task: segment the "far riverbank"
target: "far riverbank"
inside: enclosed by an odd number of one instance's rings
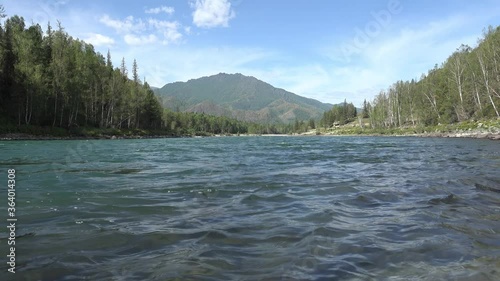
[[[270,137],[277,136],[390,136],[451,138],[468,138],[481,139],[500,140],[500,119],[493,120],[469,121],[452,124],[421,127],[422,126],[411,126],[395,128],[371,128],[368,123],[361,124],[354,122],[341,126],[330,128],[318,128],[310,130],[306,132],[291,134],[214,134],[203,132],[199,132],[195,134],[168,134],[162,131],[130,130],[116,130],[89,128],[82,130],[80,134],[72,134],[64,129],[56,128],[39,128],[34,132],[41,132],[36,134],[22,131],[15,132],[0,133],[0,141],[5,140],[91,140],[106,139],[110,140],[131,139],[185,138],[218,137],[244,136],[248,137],[257,136],[266,136]]]
[[[360,135],[373,136],[403,136],[426,137],[453,138],[468,138],[483,139],[500,140],[500,119],[489,120],[468,121],[452,124],[439,124],[435,126],[411,126],[392,128],[371,128],[369,123],[352,122],[348,124],[331,128],[319,128],[299,134],[304,136],[311,135],[340,136],[356,136]]]

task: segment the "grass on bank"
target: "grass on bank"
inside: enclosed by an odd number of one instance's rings
[[[358,121],[347,124],[346,125],[327,129],[321,128],[316,129],[316,134],[319,135],[325,134],[340,135],[413,135],[419,134],[452,133],[479,132],[484,133],[500,133],[500,119],[470,120],[452,124],[440,124],[433,126],[410,126],[387,128],[374,128],[370,127],[366,119],[362,120],[363,127],[360,126]]]

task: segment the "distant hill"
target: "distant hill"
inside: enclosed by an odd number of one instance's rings
[[[331,109],[333,105],[323,103],[313,99],[302,97],[287,91],[275,87],[258,79],[240,74],[229,74],[221,73],[216,75],[182,82],[169,83],[160,89],[155,89],[156,94],[161,97],[164,106],[173,110],[195,112],[233,117],[241,120],[257,122],[282,122],[287,123],[296,119],[307,120],[311,118],[320,119],[324,111]]]

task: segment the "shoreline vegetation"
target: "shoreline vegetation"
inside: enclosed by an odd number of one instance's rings
[[[136,129],[130,130],[120,130],[98,129],[94,128],[81,130],[76,134],[64,129],[58,128],[47,128],[21,127],[16,131],[5,133],[0,133],[0,141],[17,140],[92,140],[107,139],[111,140],[120,139],[147,139],[170,138],[190,138],[213,137],[250,136],[323,136],[370,136],[381,137],[385,136],[402,137],[428,137],[451,138],[470,138],[481,139],[500,140],[500,119],[469,121],[452,124],[447,124],[423,127],[415,126],[407,127],[385,128],[372,128],[365,124],[354,122],[345,125],[325,129],[325,128],[312,129],[305,132],[288,134],[251,134],[247,133],[237,134],[215,134],[203,132],[199,132],[192,134],[180,134],[176,135],[165,131],[153,131]],[[35,135],[29,131],[36,131]]]
[[[476,120],[470,120],[462,122],[450,124],[440,124],[433,126],[412,126],[388,128],[371,128],[368,123],[358,122],[353,122],[346,125],[328,129],[319,129],[303,133],[303,135],[319,135],[340,136],[345,135],[354,136],[358,135],[373,136],[402,136],[425,137],[456,138],[472,138],[483,139],[500,140],[500,118],[474,121]]]

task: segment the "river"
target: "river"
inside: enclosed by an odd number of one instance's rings
[[[7,230],[1,231],[1,280],[414,280],[500,280],[500,142],[487,140],[392,137],[239,137],[131,140],[15,141],[0,142],[0,177],[7,190],[7,169],[16,169],[16,274],[8,273]],[[3,213],[7,215],[7,192],[4,192]]]

